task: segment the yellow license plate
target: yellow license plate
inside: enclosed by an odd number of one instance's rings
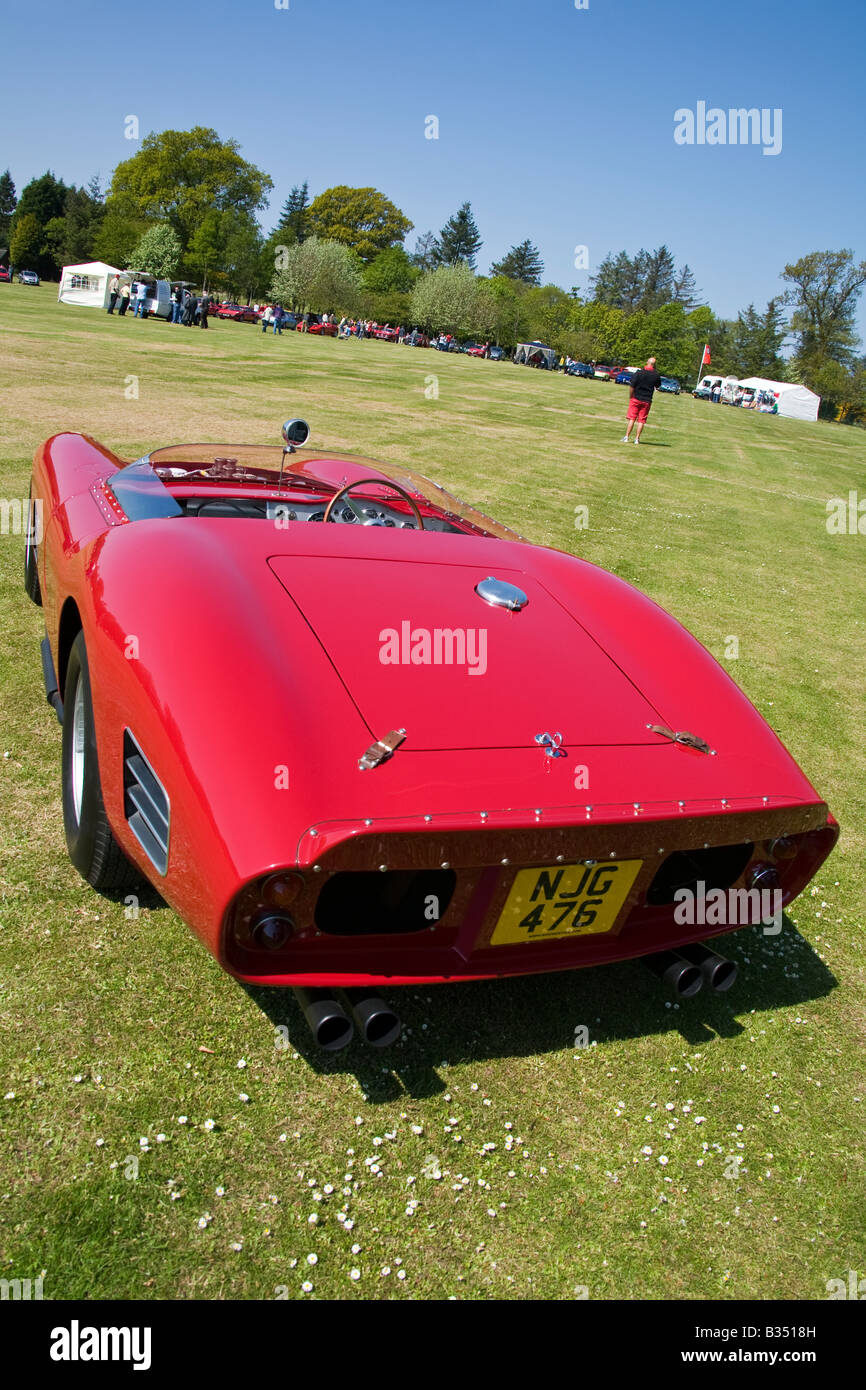
[[[567,936],[605,933],[613,927],[642,865],[640,860],[616,860],[528,869],[518,871],[491,939],[491,946],[555,939]]]

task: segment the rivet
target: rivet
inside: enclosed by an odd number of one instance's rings
[[[710,847],[709,843],[705,841],[703,848],[705,849],[709,849]]]
[[[315,873],[321,872],[321,865],[319,864],[314,864],[313,868],[313,872],[317,872]]]
[[[679,802],[678,800],[678,808],[683,809],[685,805],[684,801],[680,800]]]
[[[596,866],[594,865],[598,862],[594,859],[587,859],[584,863],[588,867]]]
[[[561,854],[556,856],[556,861],[554,862],[564,862],[564,856]]]
[[[424,814],[424,820],[428,823],[432,821],[432,815],[428,814]]]
[[[633,805],[634,809],[636,812],[640,812],[641,808],[640,804],[638,803],[634,803]]]
[[[443,869],[448,869],[450,866],[449,861],[442,861],[441,866],[439,866]]]
[[[504,865],[508,865],[510,860],[506,857],[501,860],[501,864]]]
[[[542,814],[542,809],[540,808],[536,808],[534,813],[536,817],[540,817]]]
[[[665,852],[663,848],[659,848],[657,852],[659,855],[663,855]]]
[[[368,818],[365,818],[364,823],[365,826],[369,826],[373,824],[372,819]]]
[[[615,851],[611,851],[608,856],[611,860],[612,859],[616,858],[616,853]]]
[[[481,811],[480,813],[480,817],[482,820],[486,820],[489,814],[485,811]]]
[[[766,796],[763,797],[763,802],[765,805],[769,803],[769,798]]]
[[[315,837],[318,835],[318,831],[315,829],[311,829],[309,833],[310,833],[311,837]]]
[[[379,867],[379,871],[382,872],[386,872],[387,870],[387,865],[385,864],[380,864]]]
[[[723,806],[727,806],[729,804],[727,799],[723,798],[721,801],[721,805]]]

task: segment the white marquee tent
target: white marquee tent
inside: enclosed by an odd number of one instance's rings
[[[778,403],[778,415],[799,419],[815,421],[818,417],[818,411],[821,397],[802,385],[774,381],[758,377],[740,379],[739,386],[772,392]]]
[[[107,308],[109,303],[109,284],[113,276],[124,273],[101,261],[63,266],[57,300],[67,303],[89,307]]]

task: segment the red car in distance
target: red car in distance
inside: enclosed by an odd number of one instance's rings
[[[322,336],[336,337],[338,334],[338,324],[330,322],[325,323],[318,319],[311,319],[307,330],[310,334]],[[299,317],[296,327],[299,332],[303,332],[303,318]]]
[[[61,788],[67,847],[74,866],[96,889],[124,893],[149,880],[228,972],[250,985],[291,986],[320,1045],[345,1046],[357,1026],[368,1042],[383,1045],[399,1034],[398,1015],[375,993],[381,985],[429,985],[573,969],[641,957],[682,996],[731,985],[737,967],[703,942],[739,926],[777,919],[817,872],[836,842],[839,825],[778,737],[719,663],[674,618],[623,580],[573,555],[533,544],[402,465],[308,447],[305,421],[284,425],[284,447],[192,444],[159,448],[129,464],[89,437],[67,432],[47,439],[34,458],[25,552],[24,589],[45,615],[42,664],[47,696],[62,723]],[[717,908],[737,893],[733,920]]]
[[[260,322],[260,316],[252,306],[245,306],[232,303],[224,303],[217,308],[217,317],[228,320],[256,323]]]
[[[10,267],[0,266],[0,281],[8,282],[11,283],[13,278],[13,274]]]
[[[383,341],[397,342],[399,335],[399,329],[387,325],[375,327],[372,332],[373,337]]]

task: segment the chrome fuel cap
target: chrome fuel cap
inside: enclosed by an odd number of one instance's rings
[[[528,597],[524,591],[509,582],[499,580],[489,575],[475,586],[475,591],[481,599],[493,606],[507,609],[516,612],[522,610],[528,603]]]

